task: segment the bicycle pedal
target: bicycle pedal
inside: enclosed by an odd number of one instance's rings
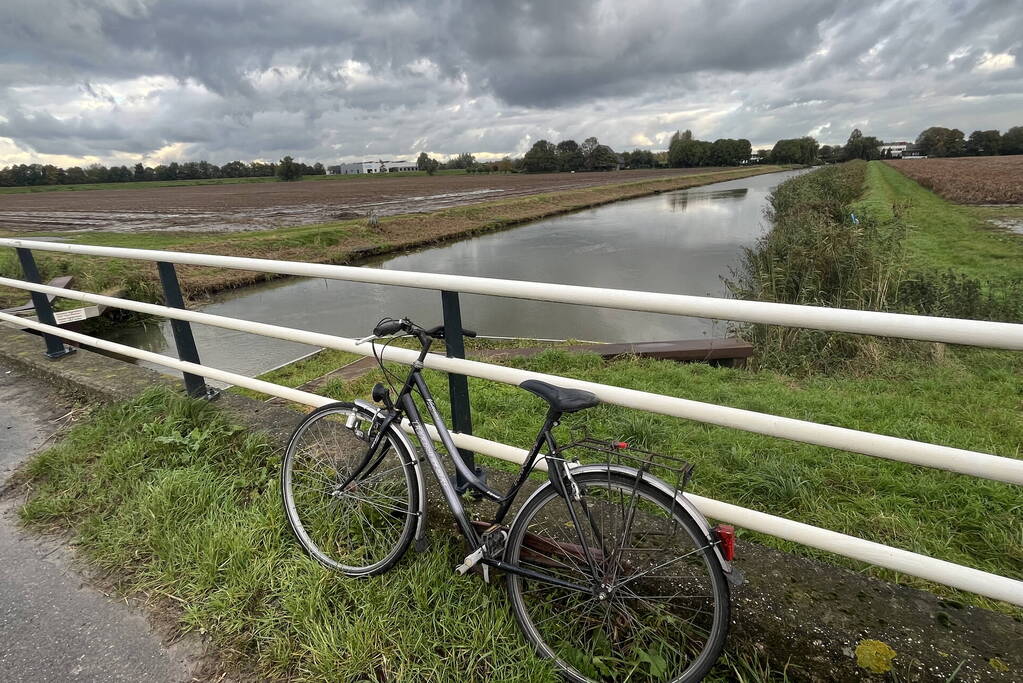
[[[454,570],[460,575],[464,575],[471,569],[478,564],[484,555],[484,548],[481,547],[464,558],[463,563],[457,566]]]

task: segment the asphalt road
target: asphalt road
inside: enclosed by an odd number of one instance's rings
[[[71,553],[61,540],[40,538],[19,528],[16,516],[17,501],[10,496],[0,499],[0,681],[7,683],[30,683],[54,681],[145,681],[149,683],[191,681],[193,664],[181,647],[165,648],[140,610],[108,597],[86,583],[85,579],[73,569]],[[68,403],[42,382],[26,378],[0,363],[0,490],[14,468],[47,440],[59,426],[58,419],[68,411]]]

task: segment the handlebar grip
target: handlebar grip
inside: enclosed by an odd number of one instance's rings
[[[473,338],[477,337],[477,332],[463,328],[462,331],[462,335],[466,337]]]
[[[400,331],[404,328],[404,324],[402,320],[386,319],[379,322],[373,330],[375,336],[380,337],[392,335]]]

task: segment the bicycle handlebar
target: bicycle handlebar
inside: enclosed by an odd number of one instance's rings
[[[445,339],[445,327],[441,325],[429,329],[425,329],[417,325],[407,318],[396,319],[390,318],[385,318],[378,322],[373,331],[373,337],[380,337],[391,336],[401,332],[408,334],[423,335],[436,339]],[[477,332],[463,328],[461,332],[463,336],[473,338],[477,336]]]

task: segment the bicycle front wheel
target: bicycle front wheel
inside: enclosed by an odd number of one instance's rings
[[[521,629],[539,654],[554,661],[571,681],[643,680],[681,682],[700,681],[721,654],[730,616],[728,583],[711,544],[694,519],[675,501],[641,477],[610,470],[575,475],[581,500],[566,501],[548,482],[527,501],[511,526],[506,553],[507,562],[587,589],[572,589],[508,572],[507,584],[514,614]]]
[[[404,555],[414,535],[419,515],[418,469],[392,423],[375,453],[368,453],[376,428],[373,414],[353,404],[338,403],[326,406],[309,414],[296,429],[291,438],[283,461],[281,479],[285,513],[292,530],[309,555],[329,568],[357,577],[379,574],[390,568]]]

